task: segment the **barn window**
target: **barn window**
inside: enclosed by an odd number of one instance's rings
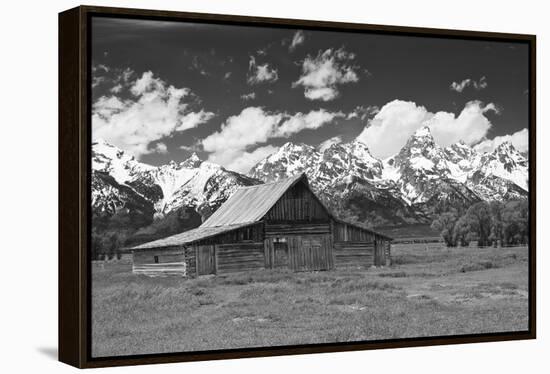
[[[154,258],[154,263],[158,264],[159,262],[159,256],[155,255]]]
[[[274,238],[273,241],[276,243],[286,243],[287,241],[288,240],[284,237],[280,238],[276,237],[278,238]]]
[[[247,227],[242,230],[243,234],[243,240],[252,240],[253,232],[251,227]]]

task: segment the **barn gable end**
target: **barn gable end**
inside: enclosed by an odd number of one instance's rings
[[[304,179],[300,179],[285,192],[270,209],[264,217],[264,221],[271,223],[280,222],[280,223],[289,222],[298,222],[302,223],[317,222],[329,222],[331,215],[311,190]]]

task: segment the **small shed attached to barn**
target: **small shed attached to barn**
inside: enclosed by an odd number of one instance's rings
[[[387,265],[390,260],[390,237],[356,224],[343,221],[334,217],[311,190],[305,173],[294,177],[270,183],[240,188],[215,212],[199,227],[185,232],[134,247],[133,268],[134,273],[153,275],[178,274],[186,276],[197,276],[209,274],[219,274],[260,269],[287,268],[296,271],[311,271],[328,270],[344,266],[361,266],[366,267]]]

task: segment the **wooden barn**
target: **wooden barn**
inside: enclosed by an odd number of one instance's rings
[[[380,266],[389,264],[391,238],[354,223],[345,222],[334,217],[311,190],[305,173],[294,177],[271,183],[240,188],[212,215],[200,227],[175,235],[140,245],[133,249],[133,271],[140,274],[155,275],[176,274],[186,276],[197,276],[209,274],[218,274],[259,269],[287,268],[296,271],[311,271],[328,270],[345,266]]]

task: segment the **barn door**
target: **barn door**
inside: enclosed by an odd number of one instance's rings
[[[215,250],[214,245],[201,245],[197,247],[197,271],[198,275],[215,274]]]
[[[274,268],[288,267],[288,244],[286,238],[284,238],[274,242],[273,251],[274,249]]]
[[[292,254],[291,268],[296,271],[307,271],[326,270],[330,269],[330,263],[331,263],[328,238],[324,236],[304,236],[302,237],[297,237],[292,241],[293,245],[291,250]]]
[[[384,266],[386,263],[385,249],[384,242],[377,240],[375,240],[374,261],[374,265],[377,266]]]

